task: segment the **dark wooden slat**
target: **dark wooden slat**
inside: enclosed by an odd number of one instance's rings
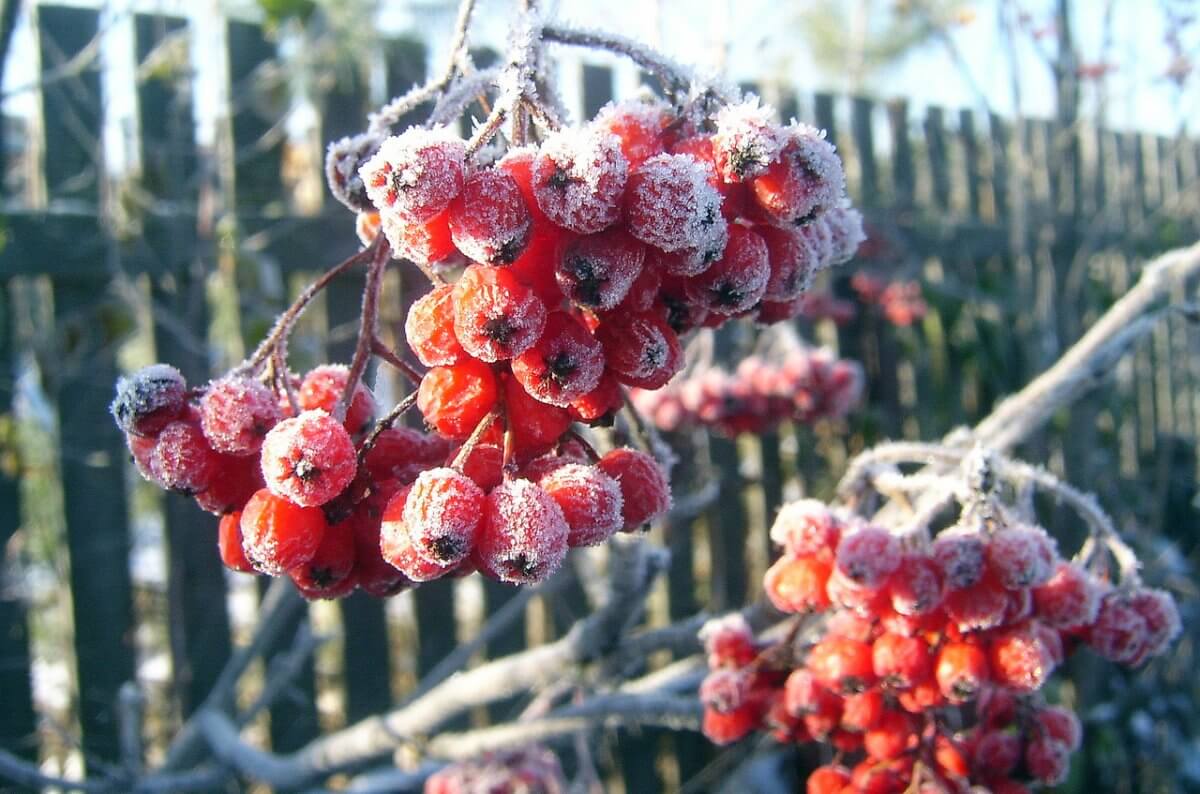
[[[422,42],[413,39],[403,38],[387,41],[385,47],[386,89],[389,97],[398,96],[414,86],[423,82],[428,71],[427,53]],[[397,126],[401,128],[419,120],[422,108],[418,108],[408,115],[402,118]],[[441,68],[442,64],[434,64],[433,68]]]
[[[949,170],[949,153],[946,138],[944,120],[944,112],[941,107],[932,106],[927,109],[924,125],[928,160],[931,173],[933,202],[936,209],[944,211],[950,208],[951,184]]]
[[[963,146],[967,193],[968,211],[972,218],[980,218],[981,210],[981,156],[976,129],[974,112],[965,109],[959,112],[959,136]]]
[[[825,131],[830,141],[836,143],[837,137],[836,121],[834,109],[834,96],[826,93],[817,93],[814,97],[814,114],[816,126]]]
[[[735,443],[720,436],[713,436],[710,441],[711,462],[719,478],[720,495],[717,504],[709,515],[709,544],[712,556],[711,565],[713,573],[711,607],[714,611],[730,609],[744,603],[749,587],[746,552],[746,536],[747,518],[742,496],[744,482],[739,470],[739,458]]]
[[[1009,145],[1011,136],[1007,121],[992,113],[989,117],[989,128],[991,140],[991,182],[997,219],[1004,219],[1010,214],[1008,181],[1009,177]]]
[[[903,100],[895,100],[888,103],[887,109],[892,141],[892,177],[894,196],[893,201],[899,210],[908,210],[913,207],[915,195],[915,177],[912,144],[908,122],[908,103]]]
[[[582,93],[585,118],[591,118],[596,112],[613,98],[613,81],[614,77],[612,69],[608,67],[589,64],[583,64],[583,89]]]
[[[879,175],[875,152],[873,125],[874,101],[863,97],[855,97],[852,102],[852,129],[856,156],[858,161],[860,178],[858,202],[865,207],[871,207],[879,204]]]
[[[282,141],[269,142],[268,133],[281,121],[283,108],[270,95],[279,88],[268,84],[264,67],[272,62],[276,54],[274,44],[266,39],[260,25],[230,21],[227,28],[233,139],[235,159],[236,207],[240,210],[259,211],[282,204]]]
[[[225,602],[225,579],[214,537],[215,518],[200,511],[191,499],[175,494],[165,494],[168,565],[168,616],[175,690],[184,716],[202,702],[219,676],[231,649],[230,628]],[[179,368],[192,386],[202,385],[209,377],[209,364],[206,353],[208,316],[203,265],[195,255],[194,217],[182,214],[163,219],[164,236],[157,252],[167,271],[152,281],[155,345],[158,358]],[[145,79],[139,85],[138,96],[144,185],[162,198],[177,204],[194,203],[195,142],[189,83],[175,74]],[[183,19],[138,15],[135,19],[135,47],[139,65],[167,37],[187,30]]]
[[[0,745],[30,760],[37,759],[37,736],[31,689],[29,636],[24,599],[16,588],[0,588],[0,704]],[[10,307],[9,284],[0,280],[0,426],[8,426],[5,432],[14,433],[13,399],[16,364],[13,319]],[[12,454],[0,454],[0,568],[16,563],[5,559],[5,550],[17,547],[8,543],[21,526],[21,513],[18,462]]]
[[[98,202],[100,179],[102,174],[100,136],[102,126],[99,58],[91,62],[78,74],[63,80],[46,84],[42,93],[42,113],[44,132],[44,175],[50,199],[77,199],[93,205]],[[41,5],[37,10],[40,59],[43,68],[49,70],[60,67],[86,50],[98,34],[98,14],[95,10]]]

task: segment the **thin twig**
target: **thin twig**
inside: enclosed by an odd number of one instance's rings
[[[405,375],[414,386],[418,385],[425,375],[419,369],[399,356],[387,345],[377,337],[371,341],[371,352],[376,356]]]
[[[383,285],[383,275],[390,257],[390,249],[386,241],[377,241],[375,254],[369,267],[364,288],[359,332],[345,387],[335,413],[336,418],[340,421],[344,420],[352,400],[367,367],[377,335],[379,300]]]
[[[392,427],[401,416],[417,404],[418,391],[413,391],[397,404],[383,417],[377,421],[371,432],[363,442],[358,453],[360,463],[377,442],[381,434]]]

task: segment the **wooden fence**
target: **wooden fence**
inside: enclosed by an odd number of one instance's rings
[[[212,149],[197,148],[187,70],[140,69],[137,85],[141,176],[113,193],[97,137],[106,105],[97,68],[88,64],[39,87],[41,120],[10,148],[36,167],[23,199],[7,200],[0,221],[0,401],[0,431],[0,549],[8,549],[10,580],[0,595],[0,746],[36,759],[76,739],[88,763],[120,755],[114,709],[123,683],[137,679],[156,643],[167,648],[173,685],[148,707],[151,754],[211,688],[239,629],[231,620],[229,583],[214,542],[214,520],[184,499],[134,484],[124,446],[105,409],[122,361],[168,360],[201,383],[262,330],[307,275],[346,256],[356,245],[350,216],[331,201],[309,216],[288,210],[280,126],[276,49],[257,24],[227,22],[231,115]],[[931,107],[918,114],[903,101],[784,94],[780,107],[828,130],[846,158],[851,187],[873,234],[861,265],[923,280],[932,311],[913,328],[894,329],[868,313],[841,330],[825,324],[805,330],[867,365],[870,407],[845,427],[790,427],[752,439],[685,439],[708,457],[685,464],[680,487],[715,470],[721,495],[711,511],[673,519],[652,535],[674,552],[668,582],[652,599],[649,620],[658,623],[751,600],[770,553],[765,526],[786,496],[826,493],[848,454],[881,437],[935,437],[978,417],[1052,360],[1136,275],[1138,258],[1197,236],[1199,147],[1195,141],[1035,121],[1017,122]],[[1110,505],[1154,528],[1164,528],[1193,496],[1197,411],[1195,331],[1174,320],[1163,326],[1151,345],[1121,365],[1116,386],[1067,414],[1029,451],[1121,503]],[[436,582],[400,597],[396,609],[360,594],[311,614],[339,638],[300,679],[299,691],[272,709],[266,733],[274,750],[293,750],[322,730],[378,712],[396,699],[514,591],[490,582]],[[33,499],[61,500],[61,515],[45,524],[69,572],[50,603],[71,603],[66,640],[33,640],[73,658],[74,698],[57,733],[33,707],[29,627],[51,609],[44,598],[30,611],[19,568],[28,557],[20,542],[48,510]],[[619,738],[608,770],[632,792],[653,791],[696,778],[709,757],[701,740],[652,734]],[[34,361],[55,414],[57,451],[48,470],[37,470],[18,454],[14,377]],[[293,349],[299,364],[347,358],[360,285],[346,278],[335,283]],[[43,71],[80,62],[100,32],[93,9],[39,5],[36,30]],[[577,581],[553,604],[535,601],[518,627],[487,648],[493,657],[560,633],[589,601]],[[322,140],[359,128],[369,107],[364,71],[339,80],[322,98]],[[163,528],[166,592],[134,580],[129,560],[134,530],[146,523]],[[184,20],[137,15],[134,26],[137,63],[145,65],[166,43],[188,44]],[[397,93],[425,75],[424,49],[398,40],[383,49],[389,93]],[[590,114],[613,96],[613,72],[605,65],[586,65],[579,75],[584,111]],[[420,284],[399,272],[387,318],[394,337]]]

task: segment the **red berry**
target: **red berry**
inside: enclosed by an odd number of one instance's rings
[[[969,773],[970,769],[968,759],[959,742],[942,734],[938,734],[934,740],[935,745],[934,758],[938,769],[948,775],[959,778],[965,778]]]
[[[785,556],[774,563],[765,574],[763,585],[768,598],[776,608],[785,613],[805,613],[825,611],[831,604],[825,589],[832,568],[829,562],[813,557],[796,558]]]
[[[789,139],[778,156],[765,171],[750,181],[750,187],[757,204],[778,223],[802,225],[811,221],[824,211],[840,205],[844,194],[844,175],[841,162],[832,144],[826,140],[823,133],[804,125],[796,125],[789,129]]]
[[[938,653],[934,669],[935,678],[942,694],[951,702],[960,703],[973,699],[989,679],[987,656],[982,649],[973,644],[952,642],[944,645]]]
[[[380,217],[379,225],[387,238],[393,258],[407,260],[421,266],[427,266],[444,261],[457,252],[451,235],[449,210],[445,210],[422,222],[414,221],[392,213],[386,213]]]
[[[704,167],[690,156],[681,154],[660,154],[646,160],[630,174],[625,195],[625,218],[630,233],[639,240],[667,252],[702,249],[709,247],[722,236],[721,228],[727,224],[720,212],[721,196],[709,182]]]
[[[175,421],[163,428],[158,435],[150,461],[150,469],[156,481],[169,490],[186,495],[194,495],[206,490],[219,472],[220,456],[210,447],[199,426],[191,421]]]
[[[705,709],[702,722],[702,731],[707,738],[714,743],[720,745],[729,744],[745,737],[758,727],[760,716],[758,707],[751,704],[727,713],[722,713],[709,709]]]
[[[454,287],[453,293],[455,333],[461,345],[471,356],[490,362],[508,359],[529,349],[539,338],[545,325],[546,311],[544,304],[508,270],[493,266],[473,265],[468,267]]]
[[[1064,561],[1059,561],[1051,578],[1043,584],[1033,589],[1032,593],[1038,618],[1049,626],[1064,629],[1079,627],[1093,623],[1099,611],[1101,591],[1094,579],[1078,565]]]
[[[545,453],[557,442],[570,427],[571,417],[567,410],[538,400],[528,393],[515,377],[509,377],[504,386],[507,427],[511,432],[514,449],[520,457],[526,459]]]
[[[434,580],[446,575],[457,567],[458,562],[440,563],[419,552],[404,517],[411,487],[405,487],[392,496],[382,514],[378,535],[378,552],[386,562],[402,573],[405,579],[415,582],[425,582]]]
[[[557,263],[555,271],[559,287],[568,298],[579,305],[596,310],[609,310],[620,304],[641,272],[646,255],[646,246],[619,227],[577,238],[565,246]]]
[[[116,395],[109,409],[118,425],[124,433],[144,437],[154,437],[169,424],[182,416],[186,407],[187,384],[178,369],[165,364],[155,364],[144,368],[127,377],[119,378],[116,387]]]
[[[997,730],[983,732],[976,744],[973,753],[974,766],[979,774],[989,777],[1005,777],[1011,773],[1021,759],[1021,739],[1015,734]]]
[[[898,704],[908,713],[922,715],[930,710],[944,705],[947,699],[942,693],[935,679],[930,678],[915,685],[910,689],[900,692],[897,697]]]
[[[529,239],[532,227],[532,220],[519,186],[512,176],[500,169],[488,168],[479,171],[467,178],[458,196],[451,202],[449,210],[449,226],[454,245],[465,255],[476,262],[492,265],[509,265],[518,258]]]
[[[231,375],[210,383],[200,402],[201,427],[211,446],[217,451],[232,455],[252,455],[258,451],[267,432],[282,418],[276,395],[258,380]]]
[[[632,170],[645,160],[662,152],[671,116],[666,106],[657,100],[636,99],[618,103],[609,103],[599,110],[591,123],[594,127],[617,136],[621,149]]]
[[[596,129],[580,128],[556,132],[543,144],[533,163],[533,187],[537,205],[556,224],[579,234],[595,233],[613,224],[619,217],[621,196],[628,176],[628,162],[621,151],[620,141],[615,135]]]
[[[1144,588],[1137,588],[1130,597],[1129,604],[1143,619],[1147,626],[1147,633],[1143,652],[1135,664],[1139,664],[1146,659],[1161,655],[1179,635],[1182,629],[1178,608],[1170,594],[1163,590]]]
[[[418,222],[427,221],[446,209],[463,187],[463,165],[466,154],[466,143],[445,128],[410,127],[400,135],[390,137],[381,144],[378,151],[361,167],[360,174],[368,196],[383,215],[394,214],[406,220]]]
[[[700,275],[721,259],[727,247],[730,235],[730,226],[726,224],[714,224],[711,239],[699,247],[682,249],[672,252],[667,252],[651,247],[647,252],[645,267],[660,271],[665,276],[691,277]]]
[[[381,432],[364,458],[364,466],[372,481],[395,479],[410,483],[422,470],[445,461],[450,449],[449,444],[444,438],[435,434],[427,434],[407,427],[391,427]]]
[[[1041,527],[1023,526],[1013,526],[999,531],[992,535],[986,550],[988,565],[1004,587],[1013,590],[1026,587],[1034,587],[1045,583],[1052,576],[1057,556],[1057,550],[1053,541]]]
[[[345,428],[324,410],[305,410],[297,417],[281,421],[269,432],[262,446],[262,471],[268,490],[303,507],[319,506],[333,499],[353,480],[357,470],[356,449]]]
[[[346,595],[353,586],[352,574],[355,563],[355,548],[353,528],[350,523],[351,518],[328,527],[312,558],[298,566],[288,570],[288,575],[307,599],[331,599]]]
[[[403,516],[403,523],[417,553],[429,560],[442,566],[453,566],[466,559],[476,544],[483,514],[485,497],[483,491],[469,478],[453,469],[444,467],[427,470],[415,480],[406,498]],[[385,511],[385,533],[388,515]]]
[[[749,625],[740,613],[733,613],[723,617],[710,619],[704,624],[699,633],[699,638],[704,645],[707,654],[709,667],[714,668],[725,665],[740,667],[750,663],[756,655],[753,636]]]
[[[842,525],[840,519],[821,501],[813,499],[802,499],[787,504],[780,510],[770,530],[771,540],[784,548],[785,553],[795,556],[812,556],[821,555],[831,559],[839,541]]]
[[[473,481],[485,492],[489,491],[499,485],[503,479],[504,454],[501,445],[490,443],[478,443],[467,454],[459,467],[462,473]]]
[[[595,466],[569,463],[558,467],[538,479],[538,483],[558,504],[568,525],[568,545],[572,547],[598,545],[623,527],[621,490],[616,481]]]
[[[950,591],[944,596],[943,607],[950,621],[962,632],[981,631],[997,627],[1004,622],[1009,605],[1009,594],[1001,585],[989,576],[973,587]]]
[[[724,714],[729,713],[745,705],[749,697],[751,686],[750,675],[747,671],[727,668],[719,668],[708,673],[699,687],[699,699],[705,708]]]
[[[909,616],[928,614],[937,608],[942,600],[942,583],[940,570],[934,561],[926,555],[915,553],[903,554],[897,569],[890,576],[887,587],[890,594],[892,607],[899,614]]]
[[[784,684],[784,698],[786,710],[791,714],[798,717],[829,710],[836,705],[840,716],[840,703],[837,697],[817,681],[813,673],[808,668],[796,668],[791,671]]]
[[[620,448],[608,452],[597,464],[598,468],[614,480],[620,487],[623,501],[622,512],[624,521],[622,529],[631,531],[665,514],[671,506],[671,491],[665,472],[654,458],[643,452],[627,448]]]
[[[224,514],[220,520],[218,530],[218,546],[219,554],[224,565],[234,571],[250,573],[255,571],[254,567],[246,557],[242,544],[242,536],[240,524],[241,511]]]
[[[422,364],[430,367],[452,365],[461,360],[466,354],[455,335],[454,324],[453,285],[443,285],[428,292],[411,305],[405,324],[405,334],[407,343]]]
[[[430,369],[423,378],[419,387],[417,405],[426,421],[441,434],[451,439],[461,440],[467,438],[479,423],[495,406],[498,395],[496,380],[490,367],[477,359],[467,358],[455,365]]]
[[[631,285],[625,297],[612,312],[624,312],[639,313],[653,310],[658,299],[662,281],[662,269],[652,264],[649,253],[638,276]]]
[[[517,479],[503,482],[487,496],[483,525],[473,559],[481,572],[502,581],[518,584],[532,584],[546,579],[560,566],[567,552],[568,525],[559,506],[541,487],[527,480]]]
[[[1025,766],[1030,776],[1044,785],[1053,786],[1064,783],[1069,775],[1070,767],[1070,751],[1067,745],[1055,739],[1045,737],[1028,742],[1025,752]]]
[[[386,597],[396,594],[411,585],[411,581],[383,557],[381,546],[381,524],[383,513],[391,498],[402,489],[396,481],[385,481],[376,485],[370,494],[356,508],[351,517],[350,523],[355,545],[355,567],[352,575],[362,590],[375,597]]]
[[[623,405],[623,398],[620,384],[610,372],[606,371],[595,388],[572,402],[569,408],[570,414],[575,420],[590,424],[600,424],[612,417]]]
[[[1027,624],[1003,632],[991,640],[991,679],[1018,692],[1033,692],[1039,690],[1055,669],[1054,657],[1038,631]]]
[[[889,605],[886,592],[881,589],[873,589],[860,586],[851,580],[835,567],[827,582],[826,591],[833,604],[863,617],[873,617]]]
[[[872,666],[875,674],[885,686],[897,690],[909,689],[929,676],[932,662],[929,645],[920,638],[903,636],[892,633],[884,633],[875,640],[872,646]]]
[[[874,727],[864,734],[864,747],[869,757],[882,762],[896,758],[916,744],[917,738],[911,717],[902,711],[885,710]]]
[[[736,224],[729,227],[729,238],[721,258],[688,283],[688,296],[694,301],[720,316],[737,315],[750,309],[764,297],[770,275],[767,246],[762,237],[754,231]]]
[[[263,488],[255,493],[247,503],[241,515],[240,525],[245,556],[257,570],[273,575],[279,575],[312,559],[322,542],[327,526],[324,514],[319,507],[302,507]]]
[[[211,479],[207,488],[194,496],[197,505],[205,511],[220,515],[241,510],[249,498],[264,485],[259,459],[255,456],[218,456],[217,468]]]
[[[596,337],[602,345],[609,370],[622,383],[646,389],[657,389],[662,387],[683,367],[684,359],[678,336],[655,312],[607,317],[597,330]]]
[[[1145,619],[1135,607],[1129,594],[1115,590],[1104,597],[1096,620],[1087,631],[1086,640],[1089,646],[1102,657],[1119,664],[1132,665],[1138,662],[1146,648],[1151,631]]]
[[[763,238],[767,247],[770,275],[764,295],[765,301],[788,301],[796,298],[807,289],[820,264],[806,237],[797,230],[789,228],[779,228],[763,225],[754,229]]]
[[[848,695],[844,698],[841,722],[842,728],[849,731],[860,733],[875,727],[882,716],[885,704],[883,695],[879,689],[871,689],[863,692]]]
[[[863,219],[859,210],[844,206],[828,207],[817,222],[824,227],[829,240],[829,255],[824,266],[841,264],[851,259],[866,238],[863,228]]]
[[[333,416],[345,390],[349,375],[349,368],[343,365],[329,364],[316,367],[306,374],[300,386],[297,397],[300,408],[304,410],[321,409]],[[360,381],[356,386],[344,422],[347,431],[353,436],[362,431],[375,413],[375,400],[369,389]]]
[[[842,535],[837,548],[836,563],[838,571],[852,582],[866,589],[875,590],[881,588],[900,563],[900,545],[896,538],[884,528],[865,526]]]
[[[808,656],[807,665],[819,683],[837,692],[846,693],[861,692],[875,682],[871,646],[866,643],[839,637],[827,637],[812,648]]]
[[[810,774],[806,783],[806,794],[840,794],[846,786],[850,784],[851,778],[850,771],[841,765],[828,765],[819,767]]]
[[[786,140],[786,131],[772,120],[770,109],[759,105],[757,100],[752,100],[726,106],[719,111],[716,118],[716,131],[712,137],[712,156],[717,173],[727,182],[738,183],[764,173],[777,158]]]
[[[1034,714],[1035,724],[1041,732],[1041,737],[1047,737],[1063,743],[1071,753],[1080,748],[1082,740],[1082,727],[1078,718],[1075,713],[1061,706],[1048,706],[1037,710]]]
[[[513,374],[529,394],[546,403],[565,407],[597,387],[604,370],[604,354],[602,346],[583,325],[566,312],[554,312],[548,318],[542,335],[535,345],[514,359],[512,365]]]
[[[946,587],[952,590],[971,587],[981,580],[985,571],[986,541],[982,534],[973,529],[965,527],[955,527],[938,534],[931,545],[930,554],[941,570]]]

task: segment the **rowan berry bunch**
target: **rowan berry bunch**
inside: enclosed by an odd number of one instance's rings
[[[928,310],[919,281],[888,281],[875,274],[860,270],[851,279],[851,284],[860,302],[877,311],[889,323],[896,326],[906,327],[922,319]]]
[[[791,618],[785,629],[756,638],[740,614],[711,622],[702,632],[710,670],[699,692],[705,708],[703,730],[713,742],[726,743],[763,729],[784,743],[821,742],[834,748],[835,761],[814,771],[806,783],[808,792],[968,792],[974,785],[1009,794],[1064,782],[1082,729],[1072,710],[1045,702],[1044,685],[1069,655],[1083,648],[1107,660],[1134,668],[1165,652],[1180,630],[1179,614],[1169,593],[1141,585],[1136,558],[1090,501],[1037,469],[977,458],[966,464],[974,473],[959,490],[960,512],[956,523],[931,537],[925,526],[906,524],[890,530],[848,508],[805,499],[783,507],[770,532],[783,553],[764,576],[764,591],[773,606]],[[1094,535],[1073,560],[1063,559],[1052,536],[999,497],[988,480],[1005,475],[1041,477],[1039,484],[1073,501],[1093,524]],[[905,488],[903,476],[883,468],[874,484],[881,489]],[[1110,553],[1120,573],[1110,570]]]
[[[600,544],[617,531],[634,531],[666,512],[671,502],[667,473],[650,454],[611,443],[598,454],[578,425],[609,426],[628,405],[627,389],[660,390],[684,365],[681,335],[743,317],[771,323],[794,317],[814,273],[849,258],[863,238],[861,216],[847,204],[841,161],[822,133],[801,123],[782,124],[758,100],[670,73],[664,81],[670,101],[649,98],[608,105],[586,124],[563,125],[542,62],[543,20],[530,13],[518,19],[505,69],[489,84],[476,84],[456,60],[441,87],[415,89],[372,116],[367,132],[331,144],[325,168],[332,193],[354,212],[361,251],[311,283],[247,361],[208,385],[191,389],[173,368],[158,364],[120,382],[112,409],[143,475],[163,487],[193,496],[203,508],[222,516],[218,543],[227,566],[290,577],[308,597],[337,598],[358,587],[381,596],[432,579],[478,572],[512,584],[538,583],[559,567],[571,546]],[[353,360],[295,376],[287,368],[287,341],[300,313],[334,276],[357,265],[367,266],[360,330]],[[391,266],[420,268],[431,288],[410,306],[404,326],[406,350],[386,343],[377,332],[383,274]],[[399,369],[417,388],[383,417],[363,377],[373,356]],[[467,139],[449,126],[475,97],[495,88],[490,114]],[[390,134],[402,113],[429,98],[437,100],[427,122]],[[394,425],[414,406],[424,418],[423,432]],[[634,59],[667,68],[639,50]],[[645,428],[630,405],[632,427]]]
[[[798,347],[779,361],[755,354],[744,358],[732,373],[718,367],[703,369],[658,391],[634,390],[632,396],[635,406],[660,429],[671,432],[682,427],[709,426],[727,435],[767,432],[785,420],[809,424],[825,419],[841,419],[860,401],[864,374],[857,362],[837,358],[826,348]]]
[[[536,745],[513,751],[486,754],[477,759],[448,766],[428,777],[424,787],[425,794],[560,794],[568,788],[557,757],[547,749]]]

